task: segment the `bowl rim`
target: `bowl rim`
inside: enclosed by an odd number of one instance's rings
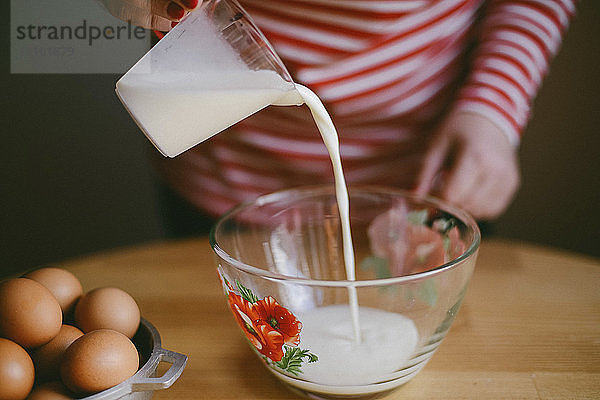
[[[423,272],[395,277],[364,280],[321,280],[304,278],[276,273],[245,263],[232,256],[219,245],[216,238],[217,231],[222,224],[243,210],[253,206],[260,206],[275,202],[285,197],[290,198],[294,196],[298,198],[314,195],[335,194],[334,185],[312,185],[286,189],[263,195],[235,206],[221,216],[212,226],[209,233],[209,244],[216,255],[235,267],[249,274],[261,277],[270,281],[286,282],[308,286],[339,287],[354,287],[381,286],[418,281],[437,275],[460,265],[476,253],[481,243],[481,235],[478,225],[471,215],[465,211],[433,196],[421,196],[406,190],[376,185],[359,185],[348,185],[349,196],[354,192],[384,193],[399,196],[437,208],[459,219],[473,231],[473,239],[464,252],[459,256],[441,265]]]

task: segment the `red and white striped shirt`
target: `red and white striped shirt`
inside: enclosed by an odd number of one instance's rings
[[[324,102],[338,129],[342,159],[347,183],[372,183],[398,187],[411,187],[420,168],[422,157],[435,126],[449,110],[462,110],[483,114],[502,129],[515,145],[530,116],[531,104],[576,6],[572,0],[240,0],[278,52],[295,80],[311,88]],[[306,107],[269,107],[174,159],[162,159],[160,164],[168,181],[185,198],[205,212],[218,215],[238,203],[265,193],[288,187],[334,181],[328,153]]]

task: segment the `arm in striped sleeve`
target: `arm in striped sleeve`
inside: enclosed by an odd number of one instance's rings
[[[557,51],[562,37],[575,10],[575,0],[492,0],[486,6],[481,23],[479,44],[475,52],[472,68],[465,85],[461,90],[455,110],[473,112],[484,116],[494,123],[505,133],[513,144],[518,144],[522,131],[529,119],[532,101],[548,69],[549,62]]]

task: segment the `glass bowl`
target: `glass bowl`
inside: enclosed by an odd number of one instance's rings
[[[468,214],[439,200],[414,196],[404,191],[372,186],[349,187],[350,220],[354,246],[356,280],[346,280],[339,215],[333,185],[285,190],[264,196],[235,208],[220,219],[211,230],[210,242],[216,256],[217,268],[229,306],[250,346],[271,372],[294,390],[313,398],[358,397],[374,396],[396,388],[414,377],[427,363],[447,333],[458,311],[474,268],[480,241],[480,233],[476,223]],[[352,300],[356,296],[359,312]]]

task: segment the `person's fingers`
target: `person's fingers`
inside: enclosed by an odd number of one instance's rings
[[[199,0],[119,0],[120,2],[127,3],[135,7],[150,11],[150,13],[166,18],[172,21],[178,21],[188,12],[197,7],[200,2]]]
[[[171,30],[172,22],[178,22],[190,11],[200,4],[200,0],[101,0],[109,12],[116,17],[122,20],[144,28],[165,31]]]
[[[504,201],[502,198],[503,192],[499,187],[498,183],[494,179],[490,179],[485,177],[481,177],[476,184],[476,189],[471,192],[461,206],[476,219],[489,219],[496,215],[500,210]]]
[[[119,0],[104,0],[104,4],[107,10],[114,16],[124,21],[130,22],[131,24],[148,29],[153,29],[163,31],[168,31],[171,27],[171,21],[168,19],[152,13],[148,9],[137,7],[130,3]]]
[[[173,22],[167,19],[157,15],[153,14],[152,16],[151,14],[151,21],[150,25],[153,30],[157,31],[166,32],[170,30],[173,26]]]
[[[477,159],[463,149],[461,149],[455,156],[447,174],[438,195],[447,201],[463,208],[465,203],[469,200],[469,196],[478,189],[477,184],[482,179],[480,166]]]
[[[173,0],[175,1],[180,4],[180,5],[186,9],[186,11],[190,11],[196,8],[202,1],[200,0]]]
[[[475,114],[459,112],[451,115],[445,120],[433,143],[426,154],[419,178],[416,193],[421,194],[430,193],[464,209],[476,218],[490,219],[498,216],[508,207],[519,185],[519,169],[514,147],[507,139],[506,135],[495,125],[484,117]],[[436,188],[436,182],[442,183]]]
[[[474,180],[470,185],[464,184],[462,188],[457,189],[458,185],[448,180],[446,190],[452,188],[452,193],[462,191],[462,198],[453,197],[448,194],[449,200],[460,206],[476,218],[485,220],[496,218],[508,207],[518,188],[520,181],[518,163],[515,157],[510,158],[494,157],[494,152],[484,158],[473,156],[464,160],[472,159],[470,167],[465,161],[466,169],[472,169]]]
[[[516,162],[511,166],[506,165],[504,169],[496,170],[491,174],[485,177],[477,191],[474,192],[472,196],[466,204],[466,207],[472,215],[477,218],[486,220],[495,218],[505,211],[515,194],[519,186],[520,181],[517,164]]]
[[[414,192],[418,195],[424,195],[428,194],[435,189],[435,184],[436,178],[440,173],[446,159],[448,150],[449,142],[443,137],[434,140],[426,152],[421,169],[418,175]]]
[[[181,20],[184,16],[186,12],[185,8],[178,3],[170,0],[152,0],[150,6],[150,10],[151,14],[167,19],[171,21],[177,21]],[[136,1],[142,1],[140,0],[133,0]],[[147,1],[149,0],[142,0]]]

